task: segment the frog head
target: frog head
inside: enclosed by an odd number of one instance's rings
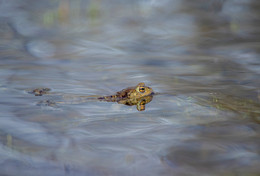
[[[130,94],[130,98],[136,98],[136,99],[150,95],[152,95],[154,93],[152,88],[151,88],[147,86],[146,87],[144,83],[139,83],[135,88]]]

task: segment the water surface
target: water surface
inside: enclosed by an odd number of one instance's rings
[[[0,1],[0,102],[1,106],[0,125],[0,174],[8,175],[132,175],[248,175],[259,175],[260,155],[260,132],[260,79],[259,2],[255,0],[195,1],[164,0],[159,2],[151,0],[135,1],[89,1],[85,0],[69,1],[34,1],[30,0],[20,1]],[[158,93],[145,107],[145,111],[138,111],[135,106],[128,106],[111,102],[89,101],[78,103],[65,103],[54,106],[37,105],[41,101],[50,100],[54,102],[63,101],[62,95],[82,96],[97,95],[110,95],[127,87],[134,86],[143,81]],[[52,89],[53,95],[36,96],[27,93],[27,89],[33,89],[39,87],[47,87]]]

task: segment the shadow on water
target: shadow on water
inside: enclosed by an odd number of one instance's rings
[[[12,0],[14,1],[0,1],[0,104],[1,108],[0,137],[0,175],[151,175],[259,175],[260,158],[259,154],[260,90],[260,54],[259,27],[260,5],[258,0],[216,0],[208,1],[202,0],[194,1],[180,0],[108,1],[101,0],[53,1]],[[155,94],[142,97],[132,96],[131,100],[122,98],[125,94],[116,92],[143,82],[154,90]]]

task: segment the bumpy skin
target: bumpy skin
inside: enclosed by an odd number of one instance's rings
[[[152,88],[145,86],[145,84],[144,83],[140,83],[135,87],[130,87],[116,93],[115,95],[101,97],[97,98],[102,101],[113,102],[117,102],[117,103],[126,105],[131,106],[136,105],[136,107],[138,111],[144,111],[145,109],[145,104],[146,104],[152,101],[154,92]]]
[[[115,95],[100,97],[97,99],[102,100],[110,102],[117,102],[122,104],[126,104],[121,102],[119,102],[125,100],[134,101],[130,104],[135,104],[134,102],[136,101],[143,97],[149,96],[154,94],[153,89],[147,86],[146,87],[144,83],[139,83],[138,85],[134,87],[130,87],[118,92]]]

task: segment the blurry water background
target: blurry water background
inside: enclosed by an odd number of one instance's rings
[[[188,175],[256,176],[260,174],[260,13],[260,0],[199,0],[195,1],[183,0],[76,0],[72,1],[66,0],[0,0],[0,175],[22,175],[26,176],[45,175],[93,175],[134,176],[147,175],[151,176]],[[29,94],[25,90],[40,87],[47,87],[60,94],[95,95],[110,95],[129,86],[134,86],[140,82],[144,82],[158,93],[146,107],[146,111],[137,111],[135,106],[126,106],[115,103],[92,101],[76,104],[65,104],[57,107],[37,106],[37,102],[49,99],[56,101],[61,97],[52,95],[36,96]]]

